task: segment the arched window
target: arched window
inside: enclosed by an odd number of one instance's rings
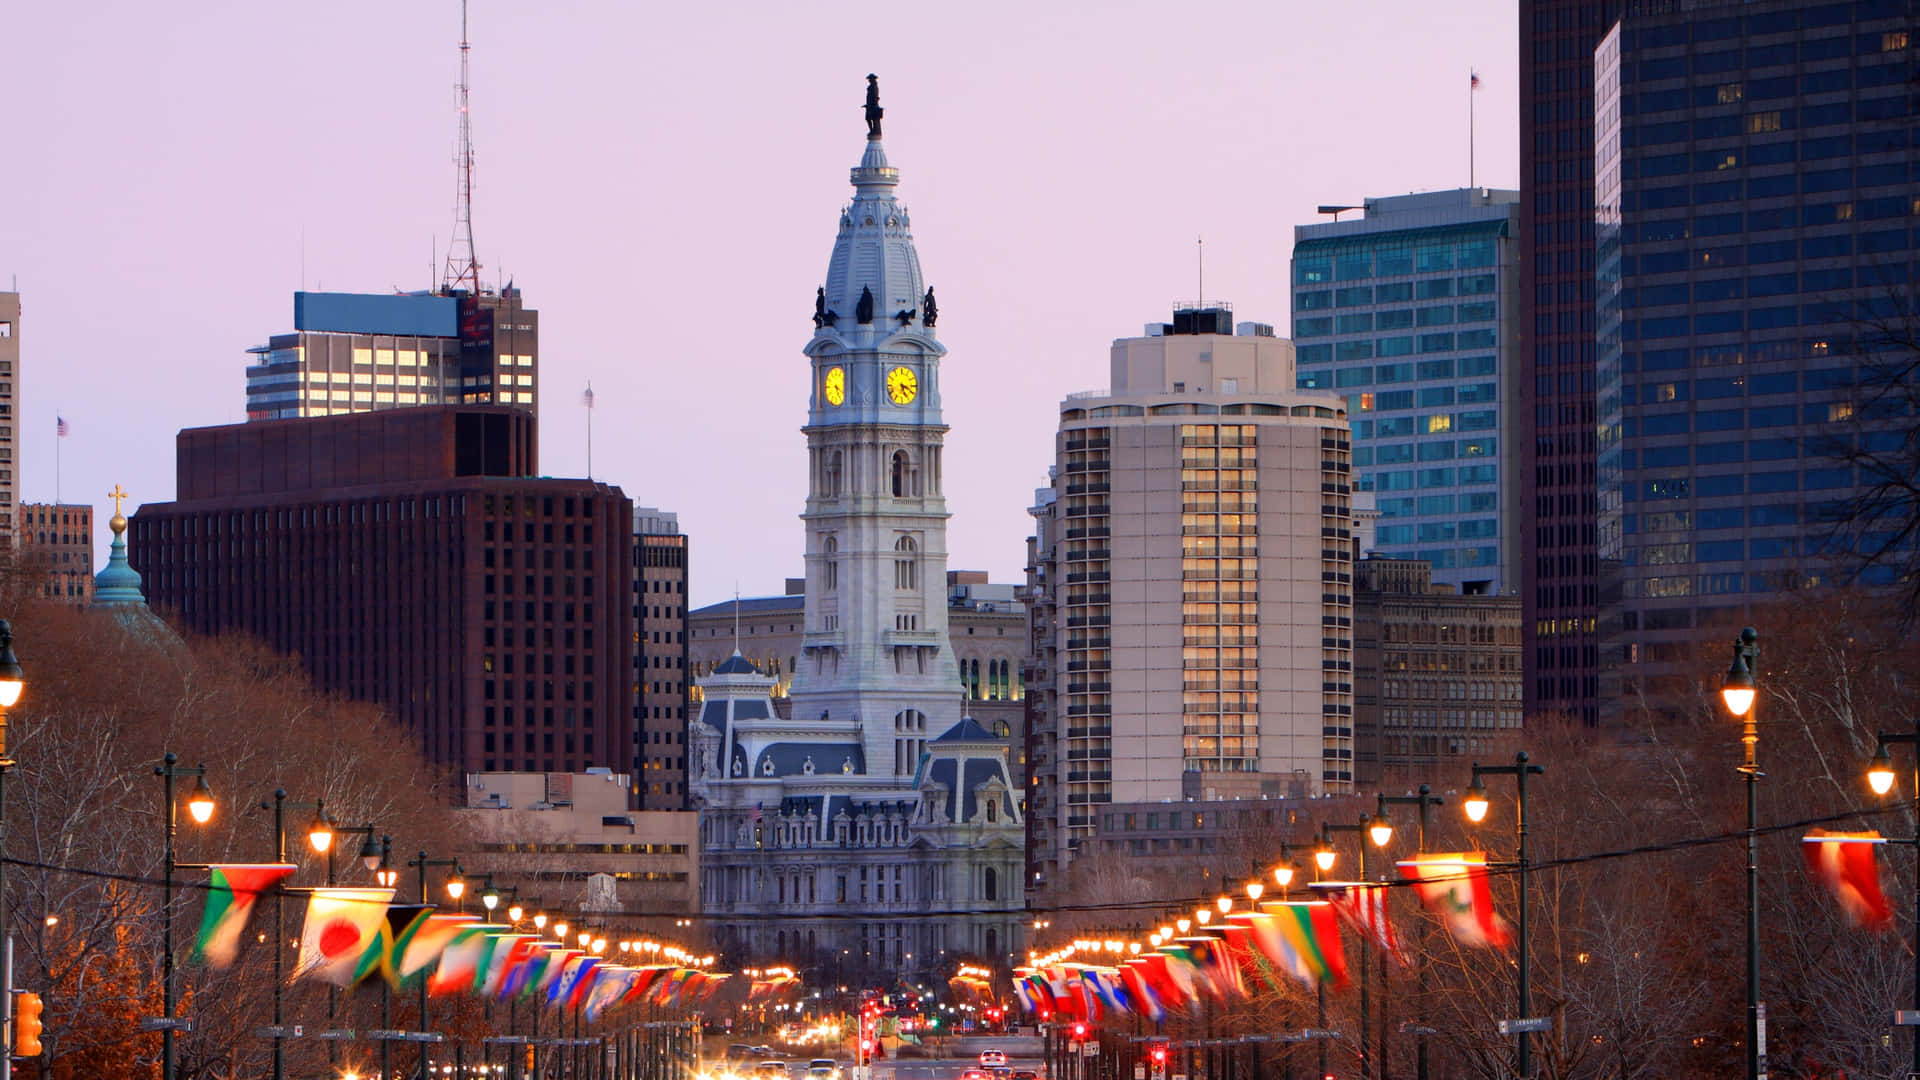
[[[998,899],[998,879],[996,869],[989,867],[983,871],[983,896],[985,900],[993,901]],[[996,951],[993,942],[993,930],[988,930],[988,952]]]
[[[836,537],[828,536],[822,547],[822,554],[825,562],[823,575],[825,590],[830,591],[837,589],[838,569],[837,557],[838,551],[838,546]]]
[[[903,449],[894,453],[891,460],[891,490],[894,497],[903,497],[909,494],[912,480],[910,456]]]
[[[905,590],[917,589],[918,576],[917,571],[917,546],[912,537],[901,536],[895,544],[896,560],[896,587]]]
[[[985,935],[985,950],[988,955],[993,957],[997,957],[998,951],[998,946],[997,931],[992,928],[987,928]]]
[[[997,795],[987,799],[985,803],[985,814],[986,822],[990,824],[997,823],[998,819],[999,802]]]
[[[838,497],[841,493],[844,457],[841,451],[835,450],[831,454],[828,460],[823,486],[824,494],[829,497]]]

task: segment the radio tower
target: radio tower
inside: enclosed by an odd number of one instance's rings
[[[456,166],[457,186],[454,228],[443,276],[442,290],[464,289],[476,297],[480,292],[479,274],[480,266],[475,255],[471,221],[474,159],[469,108],[469,43],[467,39],[467,2],[462,0],[461,9],[460,71],[458,87],[458,138],[454,161]]]

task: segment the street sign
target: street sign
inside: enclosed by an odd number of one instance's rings
[[[139,1023],[139,1029],[143,1031],[162,1031],[191,1032],[193,1028],[193,1020],[189,1018],[142,1018]]]
[[[374,1040],[431,1043],[439,1043],[445,1040],[444,1034],[437,1032],[414,1032],[386,1029],[376,1029],[368,1032],[367,1037]]]
[[[1766,1032],[1767,1028],[1766,1002],[1757,1002],[1755,1006],[1756,1012],[1756,1029],[1757,1067],[1755,1080],[1768,1080],[1768,1060]]]
[[[316,1038],[324,1040],[353,1040],[356,1036],[356,1032],[350,1029],[325,1029],[315,1033]]]
[[[1403,1021],[1398,1026],[1399,1033],[1423,1036],[1438,1035],[1438,1030],[1432,1027],[1422,1026]]]
[[[1552,1018],[1541,1017],[1535,1018],[1502,1020],[1498,1022],[1499,1033],[1503,1035],[1512,1035],[1525,1033],[1546,1032],[1552,1029]]]
[[[1920,1026],[1920,1010],[1895,1010],[1892,1015],[1892,1025],[1897,1026]]]
[[[1336,1030],[1307,1028],[1301,1031],[1298,1037],[1303,1040],[1322,1039],[1337,1039],[1341,1037]]]
[[[255,1034],[259,1037],[281,1039],[302,1037],[305,1033],[302,1025],[273,1025],[257,1028]]]
[[[1146,1080],[1146,1067],[1144,1063],[1136,1062],[1133,1067],[1133,1076],[1134,1080]]]
[[[1098,1056],[1098,1043],[1090,1040],[1082,1044],[1081,1056],[1089,1058]]]
[[[506,1036],[494,1036],[486,1037],[481,1040],[484,1045],[523,1045],[529,1042],[529,1037],[520,1035],[508,1035]]]

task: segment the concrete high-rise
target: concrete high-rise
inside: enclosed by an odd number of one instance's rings
[[[1333,393],[1298,389],[1293,344],[1252,323],[1237,335],[1227,309],[1176,310],[1173,322],[1111,345],[1111,388],[1071,395],[1062,402],[1051,485],[1037,492],[1029,569],[1034,653],[1029,676],[1030,807],[1035,821],[1027,885],[1041,890],[1063,869],[1104,804],[1180,798],[1185,774],[1198,771],[1216,786],[1233,781],[1277,794],[1341,793],[1353,787],[1352,569],[1355,552],[1351,446],[1345,403]]]
[[[631,502],[617,488],[587,480],[538,478],[535,419],[523,409],[451,405],[183,430],[178,439],[177,502],[143,505],[132,520],[131,558],[154,608],[195,633],[244,630],[278,651],[298,655],[319,688],[380,705],[416,737],[427,758],[465,772],[575,772],[597,767],[626,774],[634,754]]]
[[[19,293],[0,291],[0,552],[12,552],[17,542],[16,515],[18,511],[20,487],[19,428],[22,398],[20,387],[21,334],[20,325],[21,306]]]
[[[1519,333],[1516,192],[1477,188],[1367,199],[1358,219],[1295,227],[1292,328],[1302,388],[1343,392],[1353,428],[1355,489],[1376,492],[1375,546],[1383,555],[1424,560],[1433,568],[1433,581],[1470,594],[1518,592],[1519,501],[1522,495]]]
[[[1606,703],[1654,690],[1708,628],[1738,626],[1749,603],[1848,569],[1848,548],[1875,542],[1875,525],[1840,527],[1845,502],[1875,480],[1852,469],[1841,447],[1897,452],[1913,435],[1904,397],[1875,383],[1889,356],[1911,362],[1916,161],[1915,4],[1768,0],[1632,10],[1599,44],[1595,66],[1600,548],[1603,583],[1602,654]],[[1866,583],[1891,581],[1891,574],[1875,570]]]
[[[640,809],[685,809],[688,802],[686,718],[689,637],[687,600],[688,546],[675,514],[650,507],[635,507],[633,514],[633,573],[635,749],[633,791]]]
[[[1596,543],[1593,161],[1593,51],[1621,9],[1620,0],[1522,0],[1519,6],[1521,163],[1521,197],[1518,228],[1521,317],[1521,415],[1532,427],[1522,442],[1520,543],[1528,712],[1561,712],[1589,725],[1597,722],[1597,654],[1598,574]]]
[[[252,421],[366,412],[418,405],[501,404],[537,411],[538,312],[525,307],[519,289],[511,287],[475,295],[460,290],[404,294],[294,293],[294,332],[273,335],[266,344],[248,349],[247,416]]]
[[[40,596],[84,607],[92,601],[94,589],[92,516],[93,508],[85,504],[48,504],[22,503],[19,554],[23,570],[38,583]]]

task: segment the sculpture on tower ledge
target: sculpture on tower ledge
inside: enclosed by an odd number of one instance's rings
[[[929,328],[935,327],[938,311],[933,289],[930,285],[924,296],[922,308],[924,314],[922,322],[924,327]]]
[[[856,318],[858,323],[862,325],[872,324],[874,311],[874,299],[870,287],[863,286],[862,294],[856,306]]]
[[[871,73],[866,77],[868,82],[864,109],[869,139],[879,139],[881,135],[881,122],[884,112],[879,103],[879,93],[877,83],[877,75]]]

